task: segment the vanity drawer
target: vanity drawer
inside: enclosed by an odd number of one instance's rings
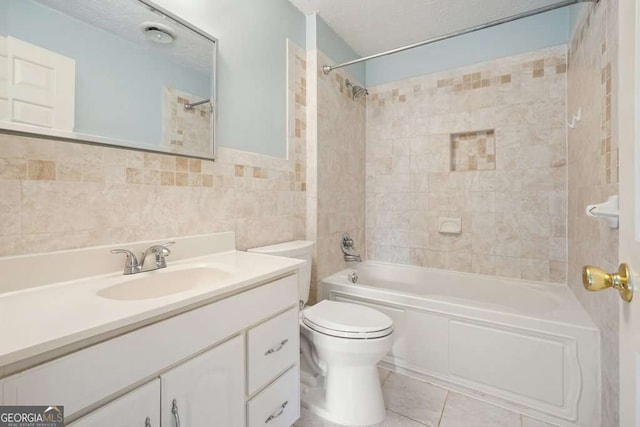
[[[250,330],[247,335],[248,365],[248,394],[250,395],[299,360],[299,337],[298,308],[296,307],[281,314]]]
[[[251,400],[247,403],[247,427],[256,427],[260,426],[277,427],[289,427],[300,417],[300,396],[299,365],[297,364],[293,367]]]

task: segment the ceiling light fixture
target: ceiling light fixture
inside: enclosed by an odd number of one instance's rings
[[[151,23],[147,22],[142,24],[141,27],[146,39],[155,43],[162,44],[168,44],[172,43],[175,39],[175,34],[173,30],[169,27],[165,25],[157,23]]]

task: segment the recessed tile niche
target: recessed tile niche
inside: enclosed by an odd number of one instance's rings
[[[494,128],[490,130],[484,130],[450,134],[451,148],[450,171],[457,171],[495,170],[496,163],[495,144],[495,135]]]

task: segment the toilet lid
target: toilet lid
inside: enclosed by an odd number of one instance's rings
[[[360,339],[380,338],[391,334],[393,327],[393,320],[386,315],[374,309],[355,304],[324,300],[302,311],[304,324],[318,332],[337,337]]]

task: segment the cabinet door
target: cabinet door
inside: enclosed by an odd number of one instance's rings
[[[163,427],[202,427],[217,426],[240,427],[245,425],[244,396],[244,336],[238,336],[174,368],[161,376],[162,406],[161,421]]]
[[[160,427],[160,381],[156,379],[137,389],[96,410],[75,422],[69,425],[69,427],[102,427],[106,426],[115,427]]]

